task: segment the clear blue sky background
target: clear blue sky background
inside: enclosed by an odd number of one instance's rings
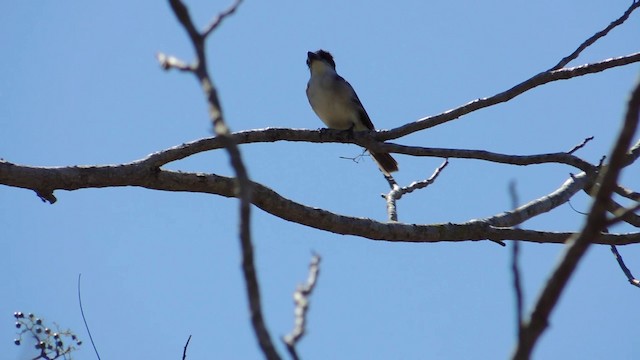
[[[56,205],[43,204],[32,191],[0,186],[0,354],[3,359],[29,359],[27,348],[14,346],[13,311],[33,312],[76,332],[86,343],[73,358],[94,359],[78,308],[76,281],[81,272],[84,309],[103,359],[180,359],[187,336],[193,334],[187,359],[249,359],[261,357],[251,330],[240,269],[236,200],[198,194],[160,192],[137,188],[96,189],[57,193]],[[378,128],[392,128],[504,90],[554,64],[622,13],[631,1],[511,1],[513,2],[329,1],[247,1],[209,40],[210,65],[231,128],[240,130],[270,127],[321,128],[303,93],[307,82],[306,51],[323,48],[333,52],[340,72],[352,83]],[[12,162],[43,166],[114,164],[137,160],[153,152],[211,135],[204,101],[192,75],[162,71],[153,56],[159,51],[192,60],[191,46],[165,1],[41,2],[22,1],[0,3],[0,157]],[[292,291],[305,278],[312,250],[323,256],[321,275],[310,309],[308,335],[298,347],[305,359],[501,359],[509,356],[515,341],[514,299],[509,268],[509,250],[490,243],[393,244],[331,234],[284,221],[256,209],[253,213],[254,244],[267,324],[283,353],[279,337],[289,332],[293,324]],[[402,139],[399,143],[436,147],[481,149],[512,154],[533,154],[567,150],[591,135],[596,139],[577,154],[594,163],[608,152],[625,109],[625,101],[640,67],[634,65],[540,87],[512,101]],[[638,359],[639,291],[628,284],[606,246],[593,246],[580,265],[535,352],[535,359]],[[385,204],[379,195],[388,187],[371,160],[356,164],[339,157],[360,154],[354,145],[284,143],[247,145],[241,148],[253,179],[298,202],[342,213],[385,221]],[[493,215],[509,208],[508,183],[515,179],[522,203],[554,191],[576,169],[551,164],[525,168],[454,159],[435,185],[400,200],[400,221],[420,223],[461,222]],[[526,303],[529,310],[563,246],[524,244],[522,262]],[[639,51],[640,14],[634,14],[628,22],[584,53],[572,66]],[[523,225],[529,229],[578,230],[585,219],[566,205]],[[231,174],[224,151],[204,153],[166,166],[178,170]],[[403,184],[428,177],[442,160],[397,156],[401,169],[396,179]],[[197,23],[203,26],[229,1],[188,1]],[[640,275],[640,246],[620,248],[630,266]],[[640,189],[638,165],[624,172],[624,184]],[[581,211],[588,209],[589,197],[579,193],[571,203]],[[611,231],[633,231],[630,227],[618,226]]]

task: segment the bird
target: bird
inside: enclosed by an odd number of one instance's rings
[[[340,130],[361,131],[371,131],[376,129],[372,122],[354,89],[344,78],[337,74],[335,61],[330,53],[324,50],[319,50],[314,52],[307,52],[307,65],[310,71],[310,78],[307,84],[306,92],[309,103],[316,114],[328,128]],[[368,151],[383,173],[388,177],[393,172],[398,171],[398,165],[396,161],[389,153]]]

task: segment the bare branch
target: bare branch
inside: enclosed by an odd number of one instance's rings
[[[640,280],[636,279],[632,274],[631,272],[625,264],[623,259],[621,255],[619,253],[616,247],[617,246],[611,245],[610,248],[621,269],[624,273],[628,280],[631,285],[638,287],[640,287]]]
[[[385,176],[390,184],[391,188],[390,192],[382,197],[386,199],[388,213],[390,221],[398,221],[396,206],[396,201],[400,199],[403,195],[419,189],[425,188],[435,182],[435,181],[442,171],[448,164],[448,159],[445,160],[434,172],[428,179],[421,181],[416,181],[405,187],[400,187],[391,176]]]
[[[595,171],[596,167],[588,162],[566,152],[561,152],[532,155],[516,155],[496,153],[482,150],[450,149],[421,147],[400,145],[391,143],[380,143],[374,140],[375,133],[357,133],[352,136],[346,136],[344,131],[323,129],[323,130],[309,130],[278,128],[267,128],[263,129],[247,130],[230,134],[229,138],[236,144],[244,144],[283,141],[318,143],[352,143],[375,150],[402,154],[414,156],[448,158],[472,159],[521,166],[551,163],[565,164],[587,172]],[[224,148],[225,141],[219,137],[205,138],[197,140],[154,153],[145,158],[131,163],[152,167],[159,167],[168,163],[186,158],[197,153]]]
[[[640,140],[638,140],[630,149],[628,153],[627,154],[625,161],[625,166],[628,166],[635,162],[640,156]]]
[[[568,154],[572,154],[578,150],[584,147],[588,142],[593,140],[595,138],[592,136],[589,137],[583,140],[583,142],[575,146],[570,150],[566,153]]]
[[[196,29],[192,21],[187,8],[180,0],[170,0],[171,6],[176,16],[189,35],[196,54],[196,59],[193,71],[198,80],[209,106],[209,116],[215,132],[229,154],[231,164],[236,174],[237,182],[236,190],[240,201],[239,211],[240,225],[240,240],[242,251],[242,266],[250,309],[252,325],[260,347],[267,359],[280,359],[266,326],[262,313],[259,286],[254,263],[253,248],[250,229],[250,206],[253,193],[252,183],[249,178],[238,147],[231,136],[231,132],[223,117],[223,112],[216,89],[211,78],[208,73],[205,48],[206,37],[220,24],[223,19],[234,12],[240,4],[238,0],[228,9],[219,15],[215,21],[201,34]]]
[[[541,243],[564,243],[574,232],[556,232],[516,229],[493,226],[485,221],[478,220],[457,224],[450,223],[429,225],[392,223],[384,223],[365,218],[340,215],[329,211],[304,205],[283,197],[274,190],[252,181],[254,192],[251,202],[256,206],[268,213],[288,221],[338,234],[357,236],[374,240],[397,242],[479,241],[484,240],[520,240]],[[28,189],[75,190],[86,188],[96,188],[130,186],[143,187],[149,189],[177,192],[205,193],[234,198],[238,196],[236,189],[236,179],[212,174],[190,173],[146,167],[139,164],[83,167],[79,166],[54,168],[22,166],[0,160],[0,184]],[[601,244],[627,245],[640,242],[640,233],[628,234],[605,234],[594,242]]]
[[[156,57],[161,66],[164,70],[177,69],[181,71],[190,72],[195,72],[195,66],[191,65],[185,63],[181,60],[173,56],[169,56],[162,53],[156,53]]]
[[[515,294],[516,306],[516,326],[518,339],[520,339],[522,330],[523,320],[523,294],[521,282],[521,277],[519,267],[519,258],[520,244],[517,240],[512,242],[511,263],[511,269],[513,280],[513,285]],[[515,180],[510,183],[509,190],[510,196],[512,200],[512,208],[516,209],[519,203]]]
[[[203,30],[202,35],[206,37],[213,31],[217,29],[225,18],[235,13],[240,4],[241,4],[242,0],[235,0],[235,2],[228,8],[224,11],[218,14],[214,20]]]
[[[623,221],[633,225],[636,225],[638,222],[638,216],[634,213],[640,209],[640,203],[636,203],[635,205],[628,208],[625,208],[614,202],[611,202],[608,206],[607,210],[612,213],[615,217],[608,219],[605,226],[611,226],[619,222]],[[610,209],[615,206],[615,210]]]
[[[570,62],[578,57],[581,52],[601,38],[607,35],[611,30],[625,22],[633,11],[640,6],[640,2],[634,0],[628,9],[624,13],[621,17],[612,22],[604,29],[598,32],[586,40],[572,53],[563,59],[557,64],[548,71],[558,70],[562,68]]]
[[[630,97],[622,128],[609,158],[609,163],[600,174],[598,183],[601,184],[595,196],[595,200],[592,206],[583,229],[580,233],[568,239],[564,255],[541,293],[533,311],[530,319],[523,327],[522,334],[514,353],[513,359],[529,359],[537,340],[548,325],[548,319],[566,285],[579,262],[590,245],[602,236],[602,231],[606,225],[606,207],[615,188],[621,170],[624,166],[625,156],[637,127],[640,113],[640,79],[639,79]]]
[[[590,181],[590,177],[585,173],[581,173],[566,180],[564,184],[559,188],[551,193],[540,198],[532,201],[513,210],[499,214],[483,220],[492,225],[503,227],[512,226],[523,223],[525,221],[543,213],[548,212],[561,205],[567,202],[578,192],[586,187]]]
[[[391,130],[377,132],[376,140],[384,141],[399,138],[415,132],[436,126],[458,118],[462,116],[487,107],[508,101],[534,88],[554,81],[565,80],[580,76],[601,72],[611,68],[622,66],[637,62],[640,62],[640,53],[635,53],[625,56],[603,60],[601,62],[583,65],[571,68],[542,72],[507,90],[491,97],[485,98],[477,99],[459,107],[446,111],[438,115],[426,117]]]
[[[305,334],[306,330],[306,315],[309,309],[310,300],[309,299],[316,285],[320,269],[319,267],[321,259],[320,255],[314,254],[312,257],[309,267],[309,274],[306,284],[299,285],[293,295],[295,307],[294,312],[295,319],[294,324],[294,328],[291,333],[283,337],[283,340],[290,354],[294,360],[299,359],[296,349],[297,344]]]
[[[634,201],[640,201],[640,193],[634,191],[630,189],[628,189],[622,186],[618,185],[615,191],[619,195]]]
[[[190,334],[185,344],[183,349],[183,353],[182,360],[186,360],[187,349],[191,338],[192,337]]]

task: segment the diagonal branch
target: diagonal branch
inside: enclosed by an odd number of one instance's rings
[[[548,212],[570,200],[575,194],[586,187],[589,183],[591,179],[585,173],[581,173],[566,180],[564,184],[559,188],[551,193],[512,210],[484,219],[488,223],[494,226],[505,227],[518,225],[540,214]]]
[[[637,287],[640,287],[640,280],[634,277],[630,270],[626,265],[622,257],[619,253],[616,247],[617,246],[611,245],[610,248],[615,258],[630,284]]]
[[[530,319],[523,327],[521,336],[514,353],[513,359],[529,359],[537,341],[548,325],[548,320],[577,265],[590,245],[600,237],[606,225],[606,207],[615,189],[620,172],[624,166],[625,156],[637,127],[640,113],[640,80],[639,78],[628,102],[627,111],[620,133],[609,158],[609,163],[599,177],[600,186],[582,231],[568,239],[565,252],[539,297]]]
[[[222,12],[218,14],[214,20],[203,30],[202,34],[205,38],[212,32],[217,29],[225,18],[235,13],[242,1],[243,0],[235,0],[235,2],[228,8]]]
[[[607,35],[611,30],[625,22],[634,10],[640,6],[640,1],[634,0],[628,9],[624,12],[622,16],[612,22],[604,29],[598,32],[586,40],[572,53],[563,59],[553,67],[549,71],[557,70],[562,68],[570,62],[578,57],[580,53],[600,39]]]
[[[607,59],[597,63],[587,64],[571,68],[542,72],[505,91],[490,97],[486,98],[477,99],[459,107],[444,112],[438,115],[426,117],[391,130],[383,131],[378,131],[379,135],[376,138],[381,141],[394,139],[448,122],[475,111],[491,106],[508,101],[534,88],[554,81],[565,80],[580,76],[601,72],[611,68],[627,65],[633,63],[640,62],[640,53],[635,53],[615,58]]]

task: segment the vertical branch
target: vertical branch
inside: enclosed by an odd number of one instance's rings
[[[599,237],[607,224],[606,213],[607,205],[616,186],[620,172],[625,163],[625,156],[637,127],[640,113],[640,78],[630,96],[623,125],[609,157],[609,164],[602,169],[598,179],[599,186],[582,232],[568,239],[565,251],[559,263],[554,270],[538,299],[530,319],[523,327],[519,341],[514,352],[513,359],[529,359],[536,343],[542,333],[547,327],[550,314],[555,307],[565,287],[579,262],[592,242]]]
[[[91,334],[85,315],[83,309],[82,301],[81,296],[81,272],[78,277],[78,281],[77,286],[78,292],[79,308],[80,306],[81,315],[91,343],[97,358],[98,360],[102,359],[100,357],[94,341]]]
[[[309,265],[309,273],[307,283],[299,285],[293,295],[295,306],[294,313],[295,317],[294,324],[294,328],[291,333],[283,337],[283,341],[286,345],[290,355],[295,360],[299,359],[296,348],[297,343],[300,341],[305,334],[306,330],[306,315],[308,311],[310,302],[309,298],[311,295],[316,285],[320,269],[319,267],[321,258],[318,254],[314,254]]]
[[[197,78],[209,106],[208,110],[214,131],[223,143],[229,154],[231,164],[236,174],[238,198],[240,199],[240,220],[239,229],[242,252],[242,267],[247,293],[251,316],[252,326],[256,335],[260,348],[267,359],[280,359],[269,334],[262,313],[259,286],[254,263],[254,259],[250,228],[250,206],[253,190],[237,144],[232,139],[230,130],[225,121],[217,91],[209,74],[206,64],[205,40],[222,22],[226,17],[234,13],[242,1],[237,0],[226,10],[219,14],[209,26],[201,33],[197,31],[186,7],[180,0],[169,0],[170,4],[176,16],[187,32],[196,52],[195,64],[185,67],[182,63],[160,54],[158,58],[164,68],[171,68],[174,63],[184,66],[177,67],[181,70],[191,71]]]
[[[516,302],[516,327],[519,341],[522,335],[523,317],[523,295],[521,283],[521,277],[519,267],[519,258],[520,244],[518,240],[514,240],[512,243],[511,264],[511,268],[513,279],[513,284]],[[510,194],[512,201],[512,207],[514,210],[518,208],[519,201],[516,189],[516,185],[515,181],[512,181],[509,186]]]

